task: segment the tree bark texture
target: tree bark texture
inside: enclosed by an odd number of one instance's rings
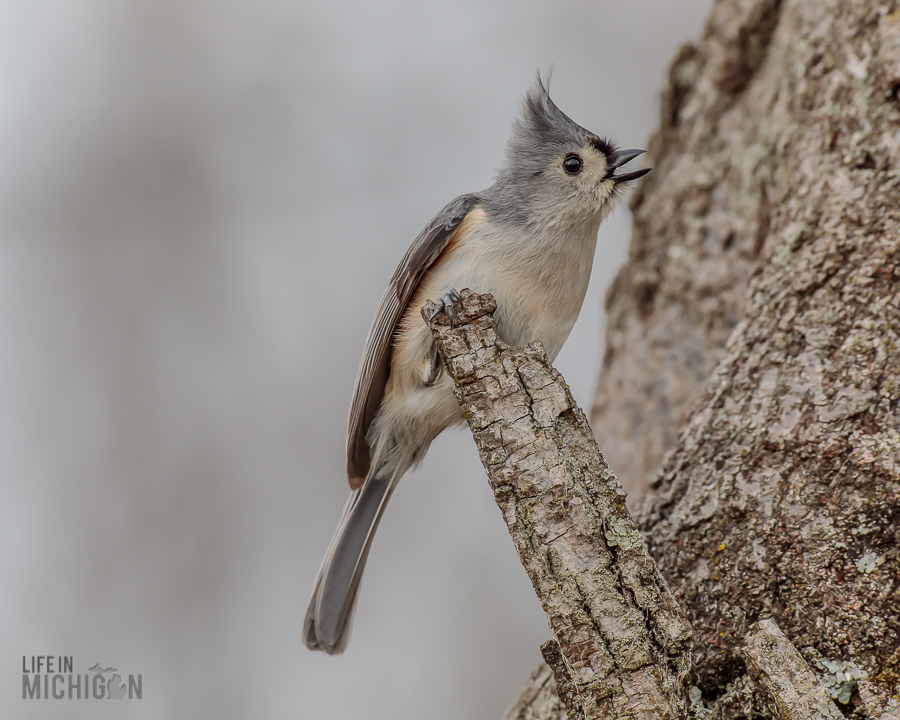
[[[691,619],[695,634],[693,681],[716,718],[766,715],[769,703],[750,689],[741,650],[753,622],[772,617],[827,688],[850,694],[841,711],[856,718],[880,716],[868,697],[900,695],[900,214],[900,4],[895,0],[718,0],[699,44],[683,48],[673,65],[663,100],[661,128],[649,145],[653,171],[632,199],[635,221],[630,258],[608,294],[609,326],[607,348],[592,415],[594,434],[627,489],[637,495],[651,487],[638,519],[655,559]]]
[[[454,381],[454,390],[474,437],[496,499],[520,557],[548,617],[554,640],[544,646],[544,655],[554,671],[558,693],[575,717],[661,720],[684,717],[691,630],[648,552],[644,541],[625,506],[625,492],[600,453],[584,413],[576,405],[562,376],[551,366],[539,342],[527,347],[508,347],[495,333],[493,315],[496,305],[492,297],[461,290],[462,306],[454,313],[455,327],[445,313],[431,319],[435,305],[429,302],[422,311],[435,337],[445,370]]]
[[[900,3],[805,0],[721,0],[715,4],[702,42],[682,50],[673,67],[663,104],[662,128],[650,145],[654,170],[633,200],[635,227],[630,260],[610,291],[608,346],[593,412],[594,430],[604,450],[632,490],[654,485],[639,518],[655,558],[689,614],[695,633],[695,680],[709,702],[725,696],[746,670],[739,649],[752,622],[772,617],[815,669],[817,661],[848,663],[869,673],[869,681],[889,694],[900,691],[900,182]],[[865,714],[857,689],[846,708]]]

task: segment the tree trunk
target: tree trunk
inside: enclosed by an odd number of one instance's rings
[[[771,617],[847,713],[878,718],[891,694],[900,694],[900,200],[900,3],[841,0],[718,0],[700,44],[683,48],[673,66],[663,100],[661,129],[649,144],[653,171],[631,202],[635,216],[630,259],[607,295],[610,329],[591,422],[600,447],[634,499],[651,487],[639,514],[640,525],[664,574],[690,618],[695,632],[694,680],[716,717],[745,717],[773,711],[752,687],[740,652],[752,623]]]

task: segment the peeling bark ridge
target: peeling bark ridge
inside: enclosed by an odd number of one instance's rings
[[[625,492],[601,455],[582,411],[577,407],[561,375],[549,363],[539,342],[526,348],[506,346],[495,333],[492,312],[497,308],[492,297],[462,290],[463,311],[456,314],[457,327],[451,328],[444,313],[430,323],[446,370],[455,382],[455,392],[474,436],[494,494],[523,563],[549,619],[557,647],[545,648],[545,657],[555,658],[556,681],[575,715],[590,718],[678,718],[686,713],[684,678],[688,669],[691,630],[625,507]],[[422,315],[428,319],[435,306],[427,304]]]
[[[857,679],[864,676],[891,696],[900,692],[900,281],[900,106],[895,90],[900,74],[900,2],[784,0],[760,62],[737,99],[715,84],[723,71],[717,40],[705,39],[695,58],[695,84],[685,92],[678,120],[692,154],[706,147],[723,149],[725,164],[760,187],[763,238],[758,272],[748,282],[740,320],[664,463],[640,523],[656,559],[689,615],[695,632],[695,682],[712,701],[745,672],[740,650],[746,630],[759,618],[773,618],[847,713],[860,704]],[[730,22],[757,2],[720,2],[715,7],[709,33],[727,37]],[[681,223],[710,223],[709,209],[684,207]],[[723,175],[711,191],[727,203],[740,203]],[[668,191],[659,184],[652,189],[660,203]],[[676,259],[681,251],[673,245],[667,255]]]

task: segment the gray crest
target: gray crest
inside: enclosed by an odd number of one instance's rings
[[[529,175],[544,169],[550,160],[561,153],[589,144],[608,155],[615,151],[614,146],[576,123],[556,106],[549,94],[549,78],[546,84],[538,73],[534,83],[522,101],[520,114],[514,122],[506,153],[506,165],[499,175]]]

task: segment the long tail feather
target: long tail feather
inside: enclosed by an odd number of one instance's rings
[[[304,643],[309,649],[320,650],[332,655],[342,653],[349,642],[359,585],[374,534],[395,485],[389,480],[370,478],[364,486],[351,495],[319,574],[305,618],[303,632]]]

